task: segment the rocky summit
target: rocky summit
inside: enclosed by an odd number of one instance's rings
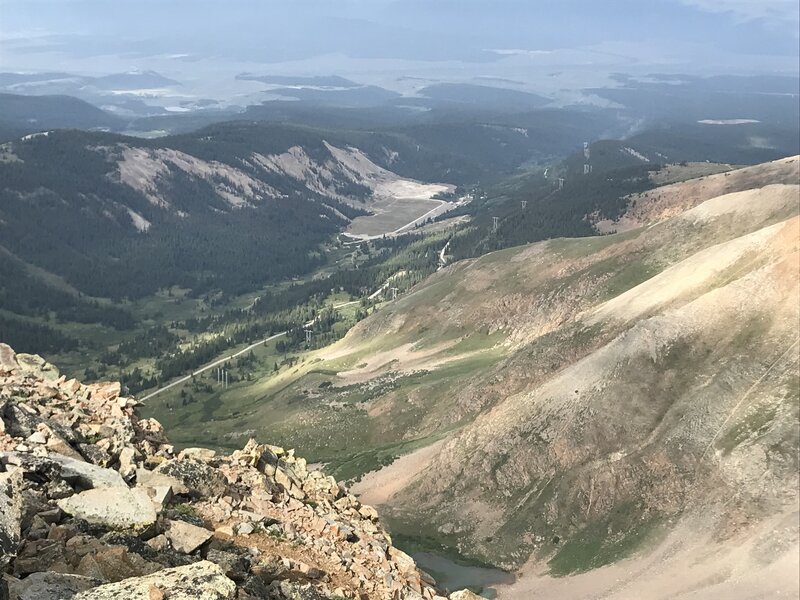
[[[0,343],[0,566],[3,570],[0,598],[22,600],[101,600],[124,597],[128,600],[248,599],[291,600],[357,599],[362,600],[444,600],[432,577],[419,569],[412,558],[394,546],[373,508],[360,503],[342,483],[310,467],[292,451],[251,440],[242,449],[224,456],[200,447],[175,451],[157,420],[139,418],[136,399],[124,396],[119,382],[87,385],[60,375],[57,368],[35,355],[17,354],[8,346]],[[464,591],[451,594],[450,598],[471,597]]]

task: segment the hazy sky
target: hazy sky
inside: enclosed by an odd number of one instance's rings
[[[221,78],[241,70],[282,73],[359,75],[364,80],[380,82],[383,75],[535,77],[538,72],[572,69],[590,75],[601,72],[798,73],[800,13],[797,0],[272,0],[0,0],[0,70],[57,70],[88,73],[133,69],[155,69],[173,76]]]

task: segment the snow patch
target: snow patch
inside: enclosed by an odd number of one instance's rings
[[[643,162],[648,163],[650,162],[650,159],[634,149],[629,147],[620,148],[620,152],[627,154]]]
[[[143,233],[148,231],[151,225],[149,221],[131,209],[126,207],[126,209],[133,223],[137,230]]]
[[[748,119],[730,119],[724,120],[705,119],[696,121],[700,124],[711,125],[734,125],[751,124],[760,123],[760,120]]]

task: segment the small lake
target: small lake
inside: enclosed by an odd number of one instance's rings
[[[481,567],[458,562],[444,556],[427,552],[418,552],[412,554],[419,567],[430,574],[436,579],[438,587],[454,591],[469,587],[483,590],[481,595],[492,600],[496,595],[493,586],[500,584],[509,584],[515,581],[514,575],[498,569]]]

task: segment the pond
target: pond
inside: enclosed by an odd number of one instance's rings
[[[419,567],[430,574],[436,579],[438,587],[453,591],[468,588],[478,591],[485,597],[491,599],[495,598],[496,594],[493,586],[500,584],[509,584],[515,581],[514,575],[499,569],[475,566],[440,555],[428,552],[418,552],[412,554]]]

